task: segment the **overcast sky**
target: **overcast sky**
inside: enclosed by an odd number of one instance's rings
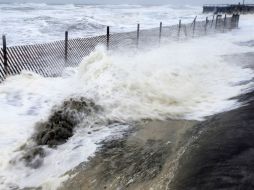
[[[180,5],[178,4],[198,5],[206,4],[225,3],[235,3],[242,2],[242,0],[0,0],[0,3],[4,3],[23,2],[44,3],[48,3],[59,4],[68,3],[87,4],[134,4],[175,4]],[[254,3],[254,0],[245,0],[246,3]]]

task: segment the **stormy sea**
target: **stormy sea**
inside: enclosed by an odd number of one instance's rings
[[[226,32],[178,41],[174,41],[156,47],[137,52],[131,49],[124,51],[107,51],[105,47],[99,46],[76,67],[66,67],[62,75],[57,77],[44,77],[30,71],[23,70],[20,75],[10,76],[0,84],[0,190],[100,190],[104,189],[117,190],[223,190],[254,190],[254,92],[253,88],[254,60],[254,15],[245,14],[240,17],[239,28]],[[64,39],[64,31],[68,30],[72,38],[97,36],[105,33],[106,26],[111,26],[113,32],[123,32],[134,31],[138,22],[145,29],[157,27],[161,21],[168,25],[177,24],[180,18],[189,24],[196,17],[202,19],[213,15],[202,14],[202,7],[163,5],[159,6],[129,5],[75,5],[71,4],[59,5],[20,3],[0,4],[0,33],[7,36],[9,46],[49,42]]]

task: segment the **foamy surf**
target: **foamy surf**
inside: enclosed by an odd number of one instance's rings
[[[137,23],[141,23],[142,29],[147,29],[159,26],[159,22],[163,22],[166,25],[178,24],[178,18],[183,18],[188,24],[198,15],[200,19],[205,19],[205,15],[201,13],[201,7],[163,5],[159,6],[126,5],[76,5],[72,4],[54,5],[31,3],[16,3],[14,4],[0,4],[0,15],[2,19],[0,21],[1,26],[0,31],[1,34],[7,34],[8,46],[29,44],[44,43],[46,38],[49,41],[64,40],[64,31],[68,30],[72,38],[75,38],[93,36],[105,34],[107,25],[111,27],[111,32],[120,32],[135,31]],[[4,23],[12,23],[12,27]]]
[[[104,108],[104,117],[108,119],[127,122],[145,119],[170,119],[174,118],[183,119],[200,120],[207,116],[238,107],[239,103],[231,98],[246,92],[252,87],[252,83],[241,83],[245,81],[250,81],[253,75],[253,71],[238,64],[227,63],[221,56],[227,54],[242,53],[253,51],[250,47],[238,46],[237,42],[250,40],[254,37],[246,34],[250,32],[249,16],[246,20],[242,25],[243,29],[226,34],[221,34],[211,37],[206,37],[185,42],[176,43],[176,42],[139,53],[128,52],[124,54],[117,52],[108,52],[103,48],[98,48],[80,64],[79,68],[68,69],[63,77],[53,78],[44,78],[31,72],[24,72],[17,76],[9,77],[0,87],[0,104],[2,108],[0,112],[0,132],[1,136],[0,145],[0,164],[0,188],[5,189],[33,187],[41,186],[45,189],[56,189],[68,176],[64,174],[86,160],[93,155],[98,147],[98,143],[108,138],[121,135],[122,129],[127,127],[126,125],[110,126],[99,126],[92,135],[87,133],[92,129],[88,127],[77,128],[74,135],[64,144],[55,149],[44,147],[47,153],[41,168],[35,169],[26,167],[22,162],[14,165],[9,162],[21,155],[19,149],[34,134],[34,126],[36,122],[47,119],[53,106],[61,104],[62,101],[71,97],[84,97],[89,98]]]
[[[239,81],[248,81],[252,79],[253,70],[241,68],[241,66],[224,62],[220,56],[221,53],[237,51],[237,46],[228,49],[227,43],[223,44],[227,49],[221,49],[207,54],[208,49],[204,48],[207,39],[202,40],[182,43],[173,43],[155,50],[140,53],[135,55],[121,54],[114,54],[109,56],[105,51],[99,49],[84,60],[81,64],[78,73],[77,80],[84,81],[79,88],[86,92],[87,96],[104,107],[109,118],[127,121],[131,120],[150,119],[192,119],[199,120],[207,116],[239,106],[235,100],[228,99],[240,94],[250,87],[250,84],[238,86]]]

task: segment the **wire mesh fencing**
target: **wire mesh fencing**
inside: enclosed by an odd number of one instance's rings
[[[0,82],[4,81],[9,75],[14,75],[18,74],[23,70],[32,71],[46,77],[53,77],[60,76],[66,67],[76,67],[84,57],[88,55],[99,45],[105,46],[108,50],[113,51],[123,49],[141,49],[149,47],[157,46],[164,43],[168,43],[172,41],[184,40],[190,38],[203,36],[219,32],[226,32],[237,27],[238,29],[239,17],[238,13],[231,16],[214,15],[212,18],[208,19],[208,17],[203,21],[197,21],[197,16],[192,23],[183,23],[181,19],[177,25],[167,26],[163,26],[163,23],[159,23],[158,28],[146,29],[142,29],[142,25],[138,24],[137,26],[137,30],[132,32],[118,33],[110,33],[110,27],[108,27],[105,35],[87,38],[83,38],[69,39],[68,32],[65,33],[65,40],[41,44],[19,46],[7,47],[6,36],[3,36],[3,46],[0,50]]]

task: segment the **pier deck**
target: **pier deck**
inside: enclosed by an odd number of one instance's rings
[[[226,4],[210,5],[208,4],[203,6],[203,13],[216,13],[214,14],[221,13],[228,13],[226,14],[241,13],[245,14],[248,13],[254,13],[254,4]]]

